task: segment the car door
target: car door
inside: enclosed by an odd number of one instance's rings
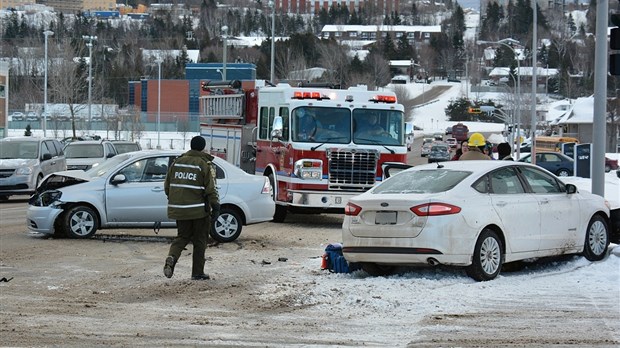
[[[581,242],[578,240],[579,212],[579,203],[574,195],[568,195],[565,191],[564,186],[553,176],[536,168],[522,168],[522,174],[538,202],[538,208],[540,212],[541,222],[540,230],[541,234],[540,251],[550,251],[545,254],[551,254],[553,250],[570,248]]]
[[[490,173],[488,176],[489,184],[489,189],[493,208],[497,213],[502,223],[502,228],[505,233],[507,252],[514,253],[537,251],[539,247],[540,231],[540,214],[538,201],[534,194],[527,193],[520,180],[517,172],[514,167],[506,167]]]
[[[126,182],[114,185],[107,181],[106,186],[105,203],[108,223],[120,225],[129,224],[148,225],[155,222],[163,222],[174,221],[167,218],[167,198],[164,191],[164,182],[168,166],[171,160],[169,156],[153,156],[138,160],[120,169],[117,173],[125,175]]]
[[[52,173],[56,171],[55,167],[56,161],[55,156],[56,150],[51,141],[42,141],[40,144],[40,150],[38,155],[40,163],[41,175],[44,176]],[[48,154],[53,157],[51,159],[43,160],[43,155]]]

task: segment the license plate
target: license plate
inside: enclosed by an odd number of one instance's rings
[[[375,223],[383,225],[388,224],[396,224],[397,220],[397,212],[395,211],[380,211],[382,212],[377,212],[375,218]]]

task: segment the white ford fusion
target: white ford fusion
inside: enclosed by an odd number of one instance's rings
[[[88,171],[76,170],[53,173],[45,178],[29,202],[27,213],[27,226],[30,231],[48,234],[65,235],[75,238],[87,238],[93,236],[98,229],[126,227],[175,227],[175,221],[167,218],[167,198],[164,192],[164,181],[169,167],[176,158],[184,152],[176,150],[160,151],[154,150],[146,150],[116,155]],[[227,242],[235,240],[241,234],[242,226],[271,220],[275,210],[275,203],[271,197],[272,191],[268,178],[248,174],[230,163],[216,157],[214,163],[216,168],[217,186],[220,197],[221,208],[219,217],[212,227],[211,235],[216,241]]]
[[[363,269],[371,275],[386,275],[396,266],[421,265],[448,265],[465,267],[467,274],[478,281],[492,280],[499,274],[503,264],[526,259],[566,254],[583,254],[588,260],[597,261],[604,258],[609,244],[609,207],[603,197],[585,192],[578,192],[574,185],[564,183],[545,169],[529,164],[510,161],[451,161],[413,167],[396,174],[370,190],[351,199],[346,207],[342,230],[343,238],[343,254],[348,262],[360,263]]]

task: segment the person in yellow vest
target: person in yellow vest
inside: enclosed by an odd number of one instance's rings
[[[483,135],[479,133],[475,133],[470,136],[468,143],[468,151],[460,156],[459,160],[490,160],[491,158],[483,152],[486,146],[486,141]]]

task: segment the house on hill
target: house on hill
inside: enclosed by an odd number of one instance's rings
[[[620,116],[616,115],[614,120],[610,117],[606,117],[606,134],[593,134],[594,106],[594,96],[579,98],[574,101],[569,110],[554,120],[551,120],[550,124],[559,126],[561,135],[566,136],[572,136],[578,138],[581,143],[591,143],[595,137],[602,136],[606,139],[605,144],[607,152],[615,152],[618,145],[618,137],[620,134]]]

